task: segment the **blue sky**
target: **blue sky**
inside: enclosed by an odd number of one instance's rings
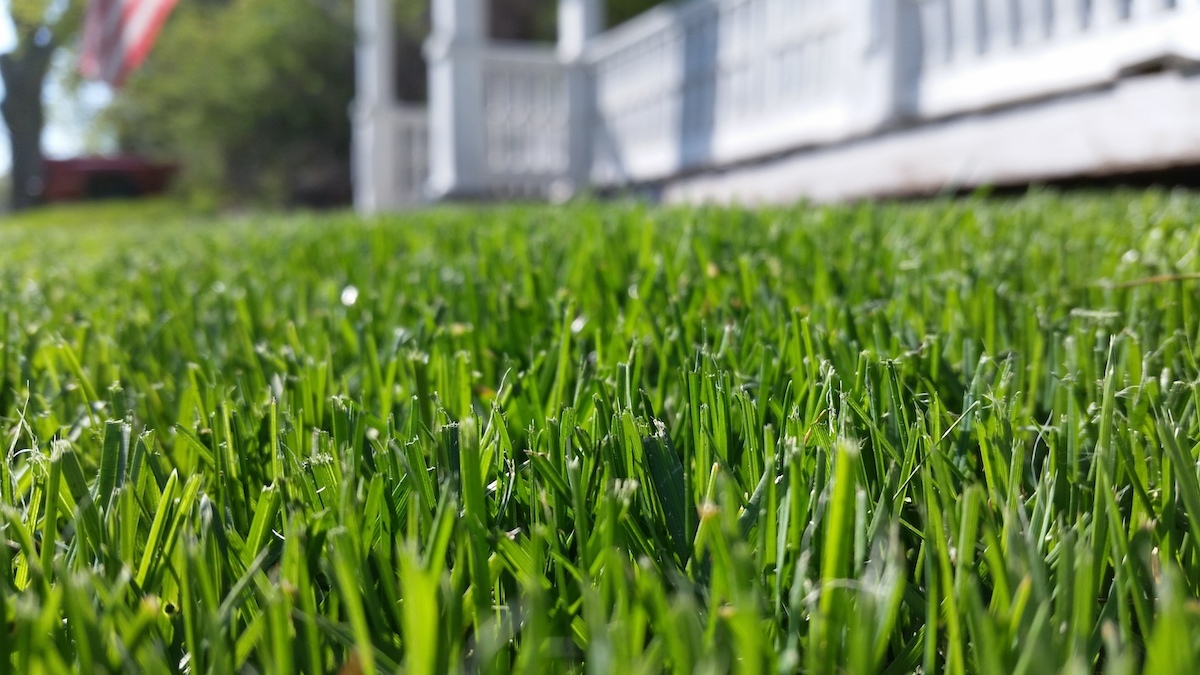
[[[14,42],[13,28],[10,19],[6,13],[0,17],[0,53],[6,52],[12,49]],[[7,128],[3,129],[3,138],[0,138],[0,172],[6,172],[10,166],[11,160],[8,145]],[[3,83],[0,81],[0,99],[5,95],[4,90]]]

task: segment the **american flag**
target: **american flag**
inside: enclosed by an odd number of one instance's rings
[[[79,65],[80,72],[87,77],[104,81],[115,87],[121,86],[128,75],[144,61],[169,13],[178,0],[91,0],[85,18]]]

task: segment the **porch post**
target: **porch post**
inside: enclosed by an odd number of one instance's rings
[[[598,0],[558,0],[558,51],[561,58],[566,61],[577,60],[581,57],[589,40],[603,31],[604,17],[603,3]]]
[[[394,24],[390,0],[356,0],[356,73],[355,96],[351,112],[353,128],[352,161],[353,196],[355,208],[362,213],[373,213],[395,206],[396,194],[396,143],[392,113],[395,106],[395,75]]]
[[[483,196],[487,186],[484,115],[484,51],[486,44],[487,8],[484,0],[433,0],[433,30],[424,47],[429,70],[429,147],[430,175],[427,193],[433,199]]]
[[[856,127],[875,130],[901,123],[917,111],[918,78],[926,47],[921,38],[921,8],[919,4],[905,0],[850,0],[846,16],[850,24],[856,56],[862,60],[863,79],[858,82],[858,109],[852,113],[857,116]]]
[[[589,40],[604,30],[604,11],[602,0],[558,0],[558,55],[565,71],[568,118],[568,184],[552,190],[552,197],[567,196],[585,187],[590,179],[592,159],[595,96],[593,79],[584,57]]]

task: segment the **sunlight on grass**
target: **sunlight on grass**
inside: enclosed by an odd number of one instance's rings
[[[17,671],[240,672],[579,672],[1195,673],[1200,646],[1200,540],[1198,283],[1185,275],[1198,271],[1200,197],[1158,193],[1061,197],[1041,192],[1024,198],[765,210],[657,209],[628,205],[437,210],[365,221],[347,214],[197,220],[164,202],[124,211],[46,211],[0,227],[0,423],[9,457],[0,470],[0,659]]]

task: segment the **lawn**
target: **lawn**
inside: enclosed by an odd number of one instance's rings
[[[162,208],[50,214],[0,225],[0,426],[8,458],[0,466],[0,672],[303,673],[451,672],[1174,673],[1200,672],[1200,313],[1200,195],[1153,192],[1061,196],[1039,191],[1025,197],[759,210],[598,205],[442,209],[365,221],[349,215],[182,217]]]

